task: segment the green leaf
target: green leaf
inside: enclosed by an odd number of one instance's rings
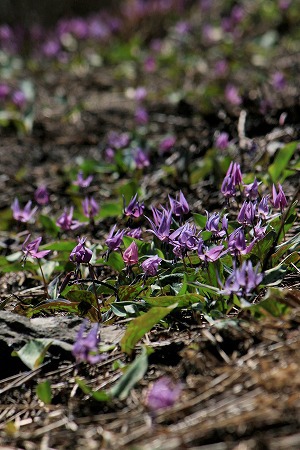
[[[118,297],[121,301],[125,301],[129,302],[136,299],[136,298],[140,297],[140,294],[148,288],[147,286],[143,286],[143,281],[133,285],[124,285],[119,287],[118,290]]]
[[[82,379],[78,378],[75,379],[75,380],[77,384],[82,390],[85,394],[89,395],[97,401],[100,401],[105,402],[111,400],[111,396],[109,394],[102,390],[97,391],[93,391]]]
[[[131,355],[136,343],[148,332],[162,319],[170,313],[174,309],[177,307],[177,303],[176,303],[167,307],[155,307],[151,308],[148,312],[132,320],[128,326],[125,333],[122,338],[120,343],[121,347],[121,350],[129,355]]]
[[[111,309],[116,316],[121,317],[126,317],[134,315],[135,316],[139,315],[139,312],[138,305],[134,303],[130,302],[116,302],[111,304]]]
[[[47,352],[54,340],[45,338],[46,339],[35,339],[30,341],[26,344],[18,351],[14,351],[12,354],[13,356],[17,356],[21,359],[24,364],[32,370],[38,368],[42,363]]]
[[[129,366],[124,374],[110,390],[109,392],[112,397],[116,397],[122,400],[126,399],[129,394],[131,389],[135,386],[135,384],[143,378],[148,368],[148,353],[145,347],[142,352]]]
[[[190,293],[191,294],[188,294],[173,296],[149,297],[143,298],[149,305],[154,306],[168,307],[169,306],[174,305],[174,302],[176,302],[178,308],[184,308],[189,306],[195,303],[204,302],[205,300],[203,296],[202,295]]]
[[[82,302],[86,302],[90,304],[95,304],[95,296],[93,292],[86,290],[71,290],[66,293],[65,297],[70,301],[79,303]]]
[[[49,380],[45,380],[47,381],[42,382],[37,385],[36,392],[38,397],[43,403],[47,404],[51,404],[52,398],[51,384],[50,384]]]
[[[104,219],[108,217],[117,217],[122,215],[123,211],[123,205],[119,201],[117,202],[110,202],[104,203],[101,205],[101,209],[99,214],[98,217],[102,219]]]
[[[40,249],[44,250],[61,251],[71,252],[74,248],[76,245],[75,241],[69,241],[64,240],[60,241],[56,241],[46,244],[40,246]]]
[[[202,215],[197,213],[193,213],[193,216],[195,224],[199,226],[200,228],[204,229],[207,221],[207,217],[206,215]]]
[[[294,154],[297,149],[298,145],[298,142],[290,142],[283,147],[279,149],[276,155],[273,163],[269,166],[268,171],[269,175],[270,175],[273,182],[273,183],[277,183],[279,181],[280,177],[287,166],[290,160]]]
[[[39,221],[46,232],[47,232],[54,237],[56,237],[57,236],[60,229],[59,228],[51,217],[43,215],[40,215],[39,217]]]

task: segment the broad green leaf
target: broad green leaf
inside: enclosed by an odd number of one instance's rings
[[[101,205],[101,209],[98,216],[99,218],[104,219],[108,217],[116,217],[121,216],[123,211],[123,207],[121,203],[119,202],[106,202],[108,203],[104,203]]]
[[[190,293],[190,294],[179,295],[175,296],[148,297],[144,297],[143,300],[145,300],[148,304],[152,306],[156,306],[167,307],[173,305],[176,301],[178,309],[179,308],[184,308],[189,306],[195,303],[204,302],[205,300],[203,296],[202,295]]]
[[[135,300],[143,292],[148,288],[147,286],[143,286],[143,281],[133,285],[121,286],[118,289],[118,297],[120,301],[125,301],[130,302],[131,300]]]
[[[263,239],[259,240],[253,247],[251,254],[257,256],[260,261],[264,261],[267,255],[275,241],[277,235],[275,231],[271,230],[265,235]]]
[[[47,404],[51,404],[52,398],[51,384],[50,384],[49,380],[45,380],[47,381],[42,382],[37,385],[36,392],[38,397],[43,403]]]
[[[46,339],[35,339],[30,341],[26,344],[18,351],[14,351],[12,354],[13,356],[17,356],[21,359],[24,364],[32,370],[35,369],[41,365],[47,352],[54,340],[45,338]]]
[[[66,293],[65,297],[70,301],[79,303],[82,302],[86,302],[90,304],[94,304],[96,303],[95,298],[95,296],[93,292],[88,290],[70,290],[70,291]]]
[[[82,301],[81,303],[76,302],[72,302],[68,300],[63,299],[59,299],[53,300],[48,300],[42,303],[37,306],[32,308],[28,308],[26,311],[26,316],[30,318],[39,313],[46,310],[53,311],[63,311],[67,312],[71,314],[75,314],[81,317],[84,316],[88,318],[93,322],[98,321],[98,317],[96,308],[91,307],[90,303]]]
[[[111,252],[107,261],[105,259],[101,258],[96,261],[96,264],[103,264],[107,265],[111,267],[118,272],[122,272],[121,271],[125,266],[125,264],[120,253],[116,252]]]
[[[46,244],[40,246],[40,249],[44,250],[61,251],[71,252],[74,248],[77,245],[75,241],[69,241],[64,240],[60,241],[57,241]]]
[[[122,400],[126,399],[129,394],[131,389],[135,386],[135,384],[143,378],[148,368],[148,353],[145,347],[142,352],[129,366],[126,371],[116,383],[110,390],[109,392],[112,397],[116,397]]]
[[[268,171],[268,172],[271,177],[273,183],[277,183],[279,180],[283,172],[286,168],[290,160],[294,154],[297,149],[298,145],[298,142],[290,142],[283,147],[279,149],[276,155],[273,163],[269,166]]]
[[[131,355],[134,348],[137,342],[148,332],[162,319],[168,315],[171,311],[177,307],[177,303],[175,303],[167,307],[155,307],[151,308],[148,312],[132,320],[129,324],[122,338],[120,343],[122,351],[130,355]]]
[[[135,316],[139,315],[139,312],[138,305],[134,303],[130,302],[116,302],[111,304],[111,309],[116,316],[121,317],[126,317],[134,315]]]
[[[193,216],[195,224],[199,226],[200,228],[204,229],[207,221],[207,217],[206,215],[202,215],[197,213],[193,213]]]

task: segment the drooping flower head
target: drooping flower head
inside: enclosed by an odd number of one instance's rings
[[[149,222],[152,229],[148,231],[152,232],[160,241],[164,242],[169,241],[171,223],[172,221],[172,211],[168,211],[165,209],[161,212],[154,208],[152,208],[152,211],[154,211],[154,222],[148,218],[147,218]]]
[[[84,245],[86,240],[86,238],[78,238],[78,244],[75,246],[70,255],[70,261],[75,263],[78,264],[83,263],[85,264],[89,263],[93,255],[92,251]]]
[[[181,391],[181,387],[179,384],[175,384],[169,377],[163,377],[156,381],[155,381],[153,385],[148,392],[146,403],[148,407],[151,411],[155,412],[160,409],[169,407],[173,406],[178,399],[180,395]]]
[[[11,207],[13,214],[13,218],[18,221],[26,223],[26,222],[30,222],[33,218],[37,210],[37,207],[32,208],[32,201],[28,201],[24,208],[22,210],[20,207],[19,202],[17,198],[16,197],[11,206]]]
[[[162,260],[161,258],[156,255],[154,256],[152,256],[143,261],[141,265],[144,272],[146,276],[154,276],[157,274],[158,268]]]
[[[137,264],[138,260],[138,249],[137,244],[133,241],[129,246],[123,253],[123,259],[126,265],[129,266],[136,264]]]
[[[93,179],[93,175],[89,175],[88,177],[84,179],[83,176],[83,172],[81,171],[77,174],[77,178],[73,183],[73,184],[78,186],[82,188],[84,188],[89,187]]]
[[[117,224],[115,224],[110,231],[105,242],[105,243],[109,249],[109,252],[115,251],[119,249],[126,231],[127,230],[118,230],[115,234],[116,225]]]
[[[283,210],[288,204],[287,200],[282,187],[281,184],[278,184],[278,193],[277,193],[275,185],[273,183],[272,192],[272,203],[274,207],[283,211]]]
[[[85,198],[82,202],[83,211],[85,216],[90,219],[94,218],[98,213],[99,211],[99,206],[98,204],[93,197],[85,197]]]
[[[28,234],[22,246],[22,250],[24,254],[24,261],[29,256],[33,258],[39,259],[42,258],[50,253],[50,250],[47,250],[39,251],[39,246],[42,240],[42,237],[39,237],[30,242],[29,241],[31,235],[29,234]]]
[[[260,284],[263,279],[263,274],[259,272],[259,268],[258,264],[254,269],[250,260],[244,262],[240,268],[234,268],[232,272],[227,279],[223,288],[222,293],[226,295],[236,294],[240,297],[246,297],[252,294],[255,288]]]
[[[189,213],[190,208],[185,198],[184,194],[180,190],[179,197],[180,198],[173,199],[169,194],[169,200],[172,213],[176,216],[181,217]]]
[[[137,199],[137,194],[135,194],[131,199],[127,207],[125,205],[125,199],[124,202],[124,212],[126,216],[130,216],[136,218],[141,217],[139,216],[143,215],[144,209],[144,203],[142,203],[140,204]]]
[[[82,223],[77,220],[73,219],[73,213],[74,209],[71,205],[69,212],[68,214],[66,207],[64,210],[63,214],[57,219],[56,224],[60,228],[65,231],[70,230],[74,230],[78,228],[84,224]]]
[[[46,187],[47,186],[39,186],[36,190],[34,194],[35,201],[40,205],[47,205],[49,202],[50,196],[49,198],[49,193]]]
[[[98,335],[99,327],[98,323],[93,325],[93,326],[86,336],[83,336],[87,325],[87,321],[84,321],[78,332],[75,342],[73,346],[72,353],[75,358],[77,362],[86,362],[91,364],[95,364],[104,360],[107,359],[107,354],[99,354],[99,348],[100,339]]]

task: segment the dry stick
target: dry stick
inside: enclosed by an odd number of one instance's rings
[[[264,262],[262,267],[262,271],[263,273],[266,269],[268,264],[268,262],[276,247],[281,233],[284,228],[286,218],[287,218],[290,211],[294,203],[295,202],[300,191],[300,185],[299,185],[292,199],[288,208],[285,213],[282,217],[281,224],[274,241],[269,250],[264,260]]]

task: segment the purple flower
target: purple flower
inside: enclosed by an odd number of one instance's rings
[[[269,196],[267,195],[268,196],[263,196],[259,204],[258,205],[258,215],[260,218],[260,215],[263,219],[267,219],[270,216],[268,202]]]
[[[225,89],[225,97],[227,101],[233,105],[239,106],[242,102],[242,100],[238,92],[238,90],[234,85],[230,84],[228,84]]]
[[[132,237],[136,239],[140,239],[142,234],[142,231],[140,227],[137,228],[131,229],[130,229],[126,232],[126,236],[128,236]]]
[[[160,142],[159,147],[160,153],[163,154],[170,151],[174,146],[176,142],[176,138],[173,136],[167,136]]]
[[[115,154],[115,150],[109,147],[105,149],[104,154],[105,161],[109,163],[113,163],[114,162]]]
[[[207,263],[210,262],[214,262],[218,260],[219,258],[227,253],[227,250],[224,250],[224,246],[222,245],[211,247],[210,249],[206,246],[204,245],[204,241],[201,239],[199,242],[197,251],[199,258],[203,261]]]
[[[19,90],[17,90],[12,93],[12,100],[13,104],[19,108],[23,108],[26,102],[26,97],[23,91]]]
[[[147,91],[145,87],[139,86],[141,87],[137,87],[134,94],[134,97],[137,102],[141,102],[144,101],[147,96]]]
[[[141,265],[143,270],[147,276],[155,276],[157,273],[159,264],[161,263],[162,259],[156,255],[148,258],[144,261],[143,261]]]
[[[155,211],[154,219],[155,223],[148,218],[147,218],[150,223],[152,230],[148,230],[151,232],[156,235],[159,240],[163,242],[169,241],[171,223],[172,221],[172,211],[168,211],[164,209],[162,213],[157,210],[158,209],[152,208],[152,211]]]
[[[228,240],[228,250],[233,254],[240,254],[244,255],[249,253],[252,249],[256,241],[255,238],[247,247],[247,245],[244,232],[242,228],[243,227],[239,227],[229,235]]]
[[[256,177],[254,181],[252,184],[244,185],[244,195],[251,200],[256,200],[258,197],[258,186],[262,183],[258,183]]]
[[[182,191],[180,191],[179,196],[179,200],[178,197],[174,200],[169,194],[169,200],[172,213],[176,216],[182,217],[183,216],[189,213],[190,209],[188,204]]]
[[[149,121],[149,116],[147,111],[143,106],[139,106],[136,108],[135,115],[135,120],[138,125],[146,125]]]
[[[78,186],[82,188],[84,188],[89,187],[93,179],[93,177],[92,175],[88,176],[85,180],[83,177],[83,173],[84,172],[80,171],[77,176],[77,178],[73,183],[73,184]]]
[[[10,89],[8,85],[3,83],[1,83],[0,86],[0,102],[2,99],[2,101],[6,99],[10,91]]]
[[[126,265],[129,266],[136,264],[137,264],[138,260],[138,249],[137,244],[133,241],[129,246],[123,253],[123,259]]]
[[[277,193],[275,185],[273,183],[272,192],[272,203],[274,207],[283,211],[284,208],[288,205],[287,200],[284,193],[282,186],[279,183],[278,186],[278,193]]]
[[[272,76],[272,84],[275,90],[281,91],[285,88],[286,84],[286,81],[283,73],[281,72],[275,72]]]
[[[232,177],[226,175],[222,183],[221,189],[221,193],[227,198],[229,198],[235,196],[236,192],[235,185],[234,185]]]
[[[240,167],[240,164],[235,163],[231,162],[226,174],[226,176],[227,176],[231,177],[233,185],[236,186],[240,185],[242,181],[242,175]]]
[[[255,203],[244,201],[244,202],[241,208],[237,217],[237,221],[242,224],[251,226],[254,224],[256,211],[256,203]]]
[[[265,236],[267,228],[267,226],[263,227],[261,225],[261,221],[259,221],[250,232],[251,236],[252,234],[256,240],[260,240]]]
[[[217,149],[222,150],[222,151],[227,149],[229,145],[229,137],[228,133],[224,132],[221,132],[217,137],[215,145],[216,145]]]
[[[189,223],[185,223],[184,225],[180,227],[172,233],[170,234],[169,239],[174,246],[177,247],[179,246],[182,250],[181,254],[185,254],[189,250],[196,250],[198,245],[198,236],[195,234],[197,233],[196,226]]]
[[[144,64],[144,68],[145,72],[149,72],[147,73],[154,72],[156,70],[156,66],[157,67],[155,58],[151,56],[150,56],[145,60]]]
[[[67,213],[67,209],[65,207],[63,214],[57,219],[56,224],[60,228],[65,231],[70,230],[74,230],[78,228],[84,224],[82,223],[81,223],[77,220],[73,220],[73,213],[74,209],[71,205],[69,212],[70,213]]]
[[[70,255],[70,261],[78,264],[83,263],[89,263],[93,255],[92,251],[89,249],[84,245],[86,240],[86,238],[78,238],[78,243],[72,251]]]
[[[227,231],[228,226],[228,222],[227,217],[226,215],[223,216],[221,226],[221,230],[219,226],[220,218],[220,214],[215,212],[210,215],[206,210],[207,219],[206,226],[205,224],[205,229],[210,232],[215,236],[218,238],[221,238],[225,236]]]
[[[45,186],[41,186],[37,188],[34,194],[35,201],[40,205],[45,205],[49,203],[49,193],[46,187]]]
[[[84,338],[84,332],[88,321],[84,321],[79,330],[72,351],[72,353],[75,358],[77,362],[87,362],[91,364],[95,364],[104,360],[107,359],[107,355],[103,354],[99,354],[99,350],[98,347],[100,340],[98,336],[99,325],[96,322],[86,336]]]
[[[28,234],[22,246],[22,250],[24,254],[24,261],[29,255],[30,257],[39,259],[42,258],[50,253],[50,250],[38,251],[39,246],[42,240],[42,237],[39,237],[34,240],[30,242],[28,242],[31,235],[29,234]]]
[[[164,377],[154,382],[153,386],[149,389],[147,397],[147,401],[146,401],[148,408],[154,412],[160,409],[169,407],[173,406],[178,399],[181,392],[181,386],[178,384],[174,384],[172,380],[168,377]]]
[[[127,207],[125,205],[125,199],[124,202],[124,214],[127,216],[129,216],[137,218],[143,215],[144,209],[145,208],[143,202],[141,205],[137,200],[137,194],[135,194],[131,199]]]
[[[126,231],[124,230],[119,230],[114,234],[116,228],[116,224],[115,224],[110,231],[105,243],[109,249],[109,252],[118,250],[119,249],[123,239],[124,235]]]
[[[136,148],[134,154],[134,161],[137,169],[142,169],[149,166],[150,164],[149,156],[140,148]]]
[[[260,284],[263,279],[263,274],[259,273],[259,269],[258,264],[254,269],[250,260],[244,262],[240,268],[234,268],[232,272],[226,280],[221,293],[227,295],[235,294],[241,297],[245,297],[251,295],[254,289]]]
[[[18,199],[16,198],[13,202],[11,206],[11,207],[13,214],[13,218],[18,221],[23,222],[27,222],[31,221],[36,212],[38,208],[37,207],[31,208],[32,202],[33,201],[28,201],[23,210],[20,208]]]
[[[85,197],[85,198],[82,202],[83,211],[85,216],[90,219],[94,218],[98,213],[99,211],[99,206],[93,197]]]
[[[111,131],[108,135],[108,142],[109,146],[115,149],[120,149],[125,147],[129,144],[130,140],[129,135],[126,133],[118,133],[114,131]]]

